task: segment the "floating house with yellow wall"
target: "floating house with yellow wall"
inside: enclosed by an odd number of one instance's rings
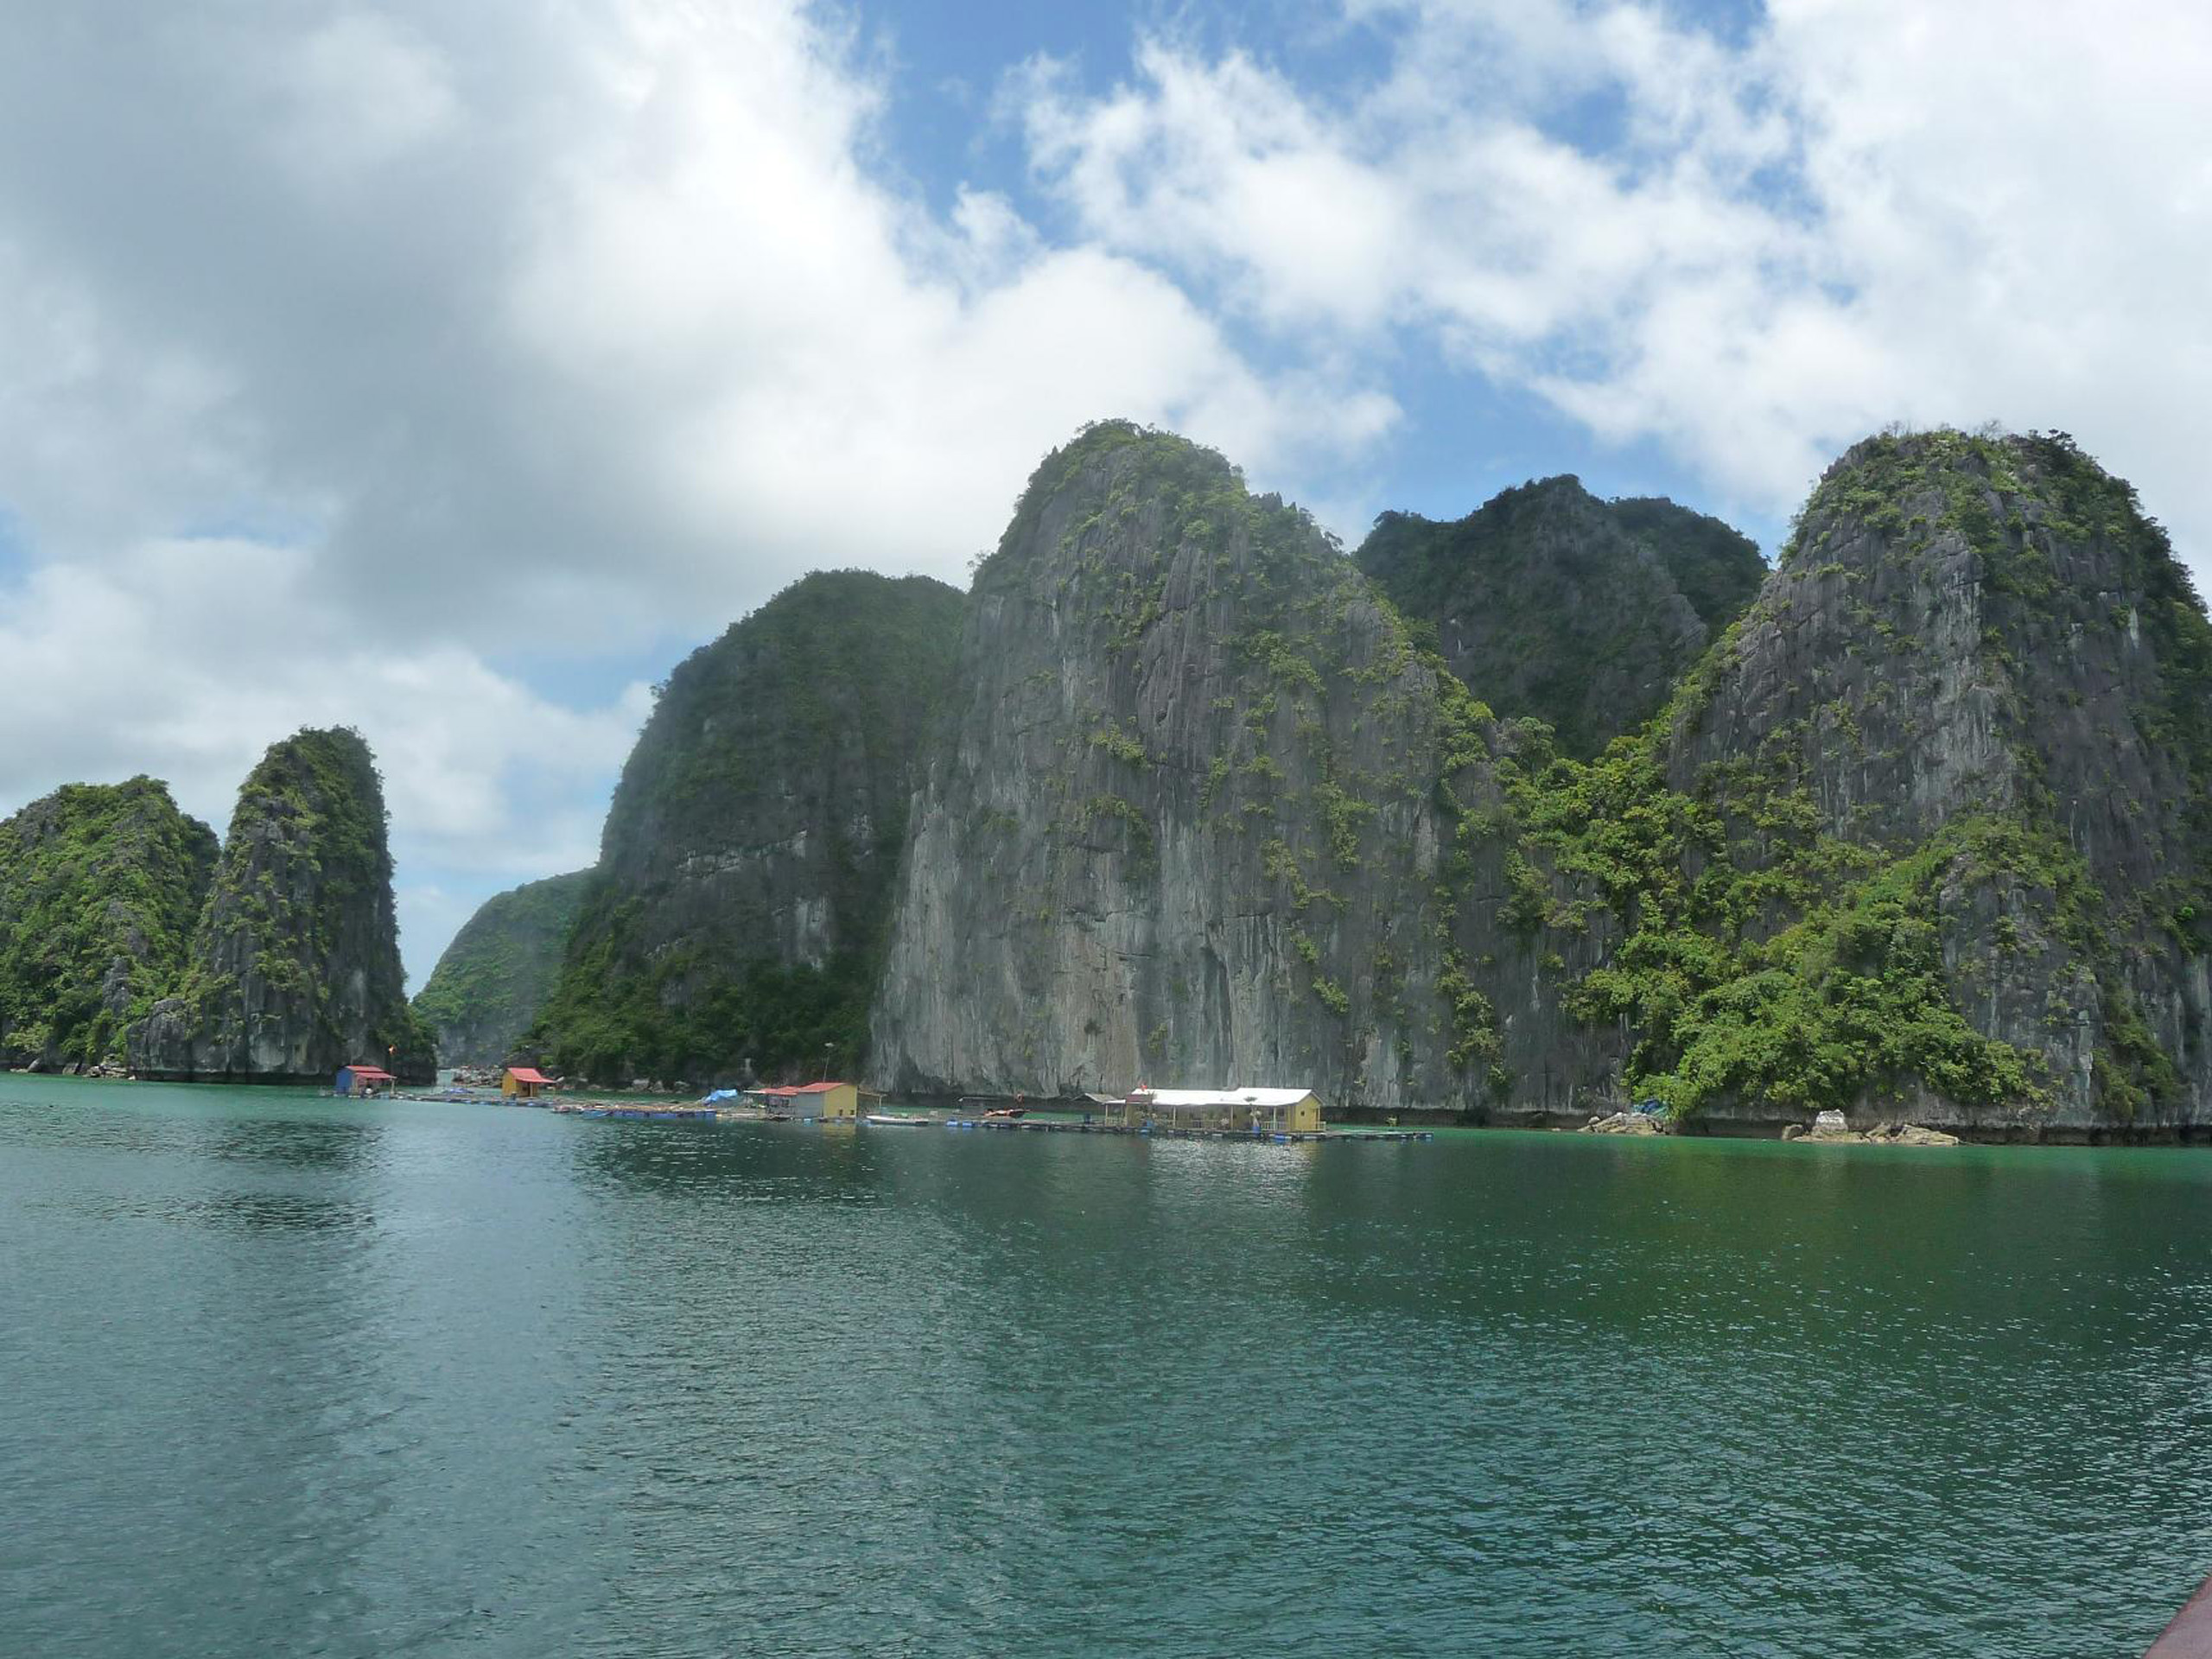
[[[817,1117],[824,1122],[856,1122],[858,1117],[859,1087],[852,1083],[826,1081],[801,1086],[791,1094],[792,1103],[808,1116]]]
[[[1129,1093],[1124,1103],[1124,1121],[1134,1126],[1150,1122],[1163,1128],[1291,1134],[1317,1134],[1324,1128],[1321,1104],[1311,1088],[1251,1088],[1217,1090],[1139,1090]]]
[[[501,1093],[510,1098],[532,1099],[554,1085],[554,1081],[534,1068],[510,1066],[504,1071],[501,1081]]]

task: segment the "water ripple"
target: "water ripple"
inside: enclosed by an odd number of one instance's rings
[[[2212,1160],[2186,1154],[1967,1150],[1952,1156],[1468,1135],[1417,1147],[1299,1147],[572,1122],[540,1113],[0,1078],[0,1650],[41,1654],[1292,1654],[2064,1656],[2139,1650],[2212,1553]]]

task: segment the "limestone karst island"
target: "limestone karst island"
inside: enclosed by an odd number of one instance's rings
[[[595,867],[495,898],[459,935],[411,1006],[402,998],[382,796],[372,757],[352,732],[309,730],[276,746],[245,784],[221,848],[153,781],[66,786],[0,825],[0,1046],[14,1066],[177,1080],[327,1082],[356,1062],[420,1084],[447,1064],[734,1096],[835,1075],[889,1100],[1086,1109],[1157,1089],[1307,1088],[1332,1122],[1614,1127],[1728,1134],[1904,1125],[1980,1140],[2186,1140],[2211,1128],[2212,630],[2187,575],[2131,491],[2061,435],[1872,436],[1828,468],[1771,568],[1726,524],[1666,500],[1599,501],[1567,476],[1509,491],[1456,523],[1389,513],[1348,554],[1293,505],[1249,493],[1229,461],[1172,435],[1109,420],[1046,457],[969,590],[848,570],[809,575],[677,666],[620,776]],[[1211,1127],[1251,1127],[1226,1097]]]
[[[0,14],[0,1659],[2212,1659],[2212,5],[1801,0],[1105,0],[1065,7],[874,0],[25,2]]]

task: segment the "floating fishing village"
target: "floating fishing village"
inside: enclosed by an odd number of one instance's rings
[[[823,1128],[914,1128],[1136,1136],[1288,1144],[1336,1142],[1405,1143],[1434,1139],[1426,1129],[1331,1128],[1324,1120],[1322,1104],[1312,1089],[1253,1088],[1212,1090],[1154,1090],[1141,1086],[1122,1096],[1098,1094],[1041,1103],[967,1099],[952,1109],[893,1109],[886,1096],[849,1081],[823,1079],[809,1084],[713,1090],[696,1102],[679,1103],[622,1096],[565,1092],[563,1081],[531,1066],[456,1070],[449,1084],[435,1090],[404,1090],[391,1072],[369,1064],[340,1068],[328,1094],[340,1098],[382,1098],[535,1108],[563,1116],[611,1121],[727,1124],[785,1123]]]

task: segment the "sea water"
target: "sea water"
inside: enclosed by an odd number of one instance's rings
[[[2094,1656],[2137,1654],[2212,1562],[2212,1152],[1886,1148],[1465,1132],[1414,1145],[1249,1145],[1052,1135],[601,1122],[524,1109],[0,1076],[0,1652],[34,1656],[1039,1654]]]

